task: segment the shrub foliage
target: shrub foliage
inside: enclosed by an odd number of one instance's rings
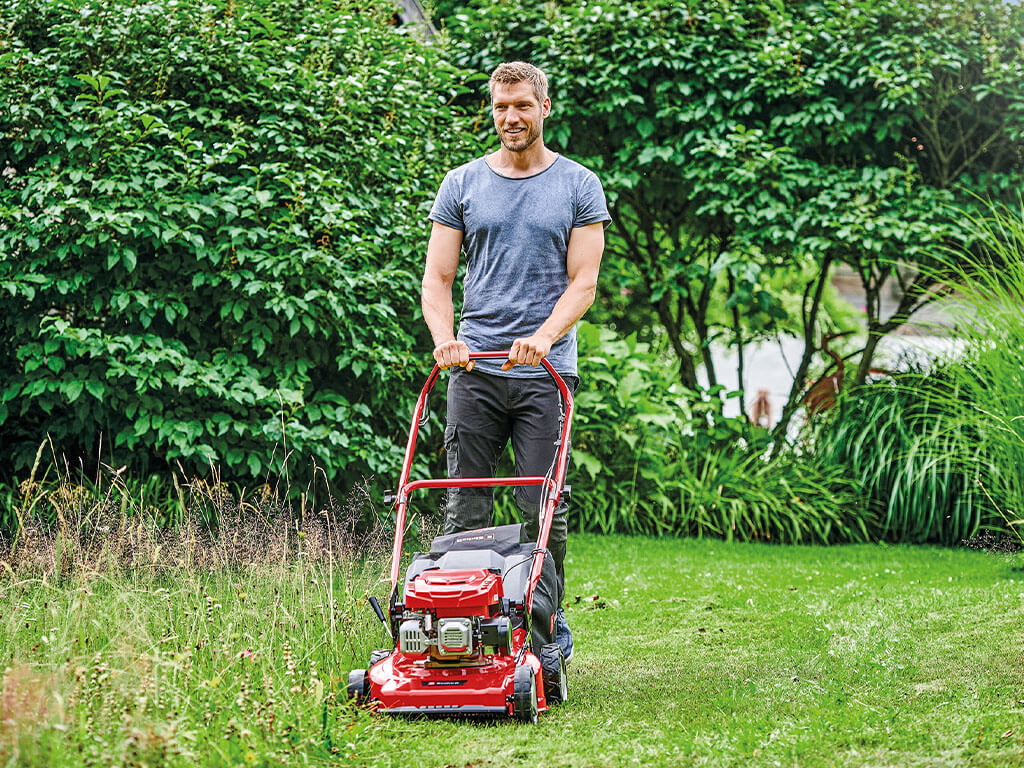
[[[217,462],[230,478],[281,472],[288,454],[313,458],[334,479],[348,481],[395,464],[395,413],[408,411],[410,353],[415,348],[424,210],[465,134],[445,102],[463,87],[460,74],[444,63],[442,51],[395,27],[391,3],[266,0],[160,2],[19,0],[4,5],[0,54],[0,219],[0,420],[4,433],[0,472],[7,474],[30,465],[43,435],[71,455],[95,454],[101,434],[105,451],[145,472],[180,462],[188,472]]]
[[[575,466],[570,518],[579,529],[667,535],[714,536],[728,539],[824,543],[862,540],[867,536],[861,509],[841,472],[787,454],[766,460],[767,433],[737,418],[725,416],[719,391],[701,392],[683,389],[665,358],[667,350],[657,351],[631,337],[622,340],[606,329],[584,324],[580,333],[581,350],[588,352],[581,364],[582,387],[577,399],[579,412],[573,446]]]
[[[776,333],[785,314],[773,276],[814,262],[814,278],[789,287],[804,295],[802,311],[792,324],[803,331],[805,350],[778,434],[784,436],[825,325],[819,302],[832,265],[845,262],[859,275],[865,291],[868,333],[855,378],[864,380],[879,339],[906,322],[913,311],[934,298],[938,277],[930,254],[937,244],[971,239],[964,217],[949,204],[972,209],[976,195],[1005,196],[1019,188],[1024,167],[1020,151],[1024,121],[1024,55],[1020,45],[1024,16],[1019,4],[970,0],[939,4],[918,0],[833,0],[787,3],[649,0],[603,3],[468,0],[448,20],[466,65],[484,69],[505,58],[524,58],[545,67],[552,77],[554,106],[549,132],[555,145],[597,169],[610,195],[616,227],[610,231],[605,287],[629,289],[632,321],[643,307],[673,343],[683,384],[695,388],[700,365],[713,385],[717,379],[710,344],[735,346]],[[891,315],[882,312],[881,295],[896,284],[901,298]]]
[[[823,543],[866,540],[868,532],[863,509],[840,468],[786,452],[767,460],[768,433],[739,418],[726,416],[719,388],[704,392],[685,389],[679,384],[669,351],[638,341],[635,334],[622,338],[609,328],[582,322],[579,327],[581,385],[575,398],[569,514],[570,527],[582,531],[724,538],[728,540]],[[508,523],[516,515],[509,495],[498,497],[496,519]]]

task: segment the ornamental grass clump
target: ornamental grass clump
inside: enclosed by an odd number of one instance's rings
[[[956,291],[962,298],[963,312],[959,330],[968,343],[965,355],[950,367],[950,372],[965,395],[964,420],[976,427],[979,433],[979,449],[969,454],[968,461],[980,475],[979,488],[1015,539],[1024,545],[1024,484],[1019,469],[1024,465],[1024,370],[1024,203],[1019,197],[1017,207],[992,205],[986,217],[973,219],[980,255],[961,259],[958,265]]]
[[[901,542],[954,544],[975,534],[980,525],[993,522],[995,512],[981,490],[981,465],[969,459],[980,438],[975,426],[963,418],[968,405],[948,367],[932,371],[916,370],[856,388],[841,398],[835,413],[817,418],[809,428],[811,451],[821,463],[837,468],[850,478],[869,511],[867,522],[871,538]]]
[[[956,279],[948,285],[955,300],[948,304],[957,322],[955,331],[962,341],[957,354],[846,392],[834,414],[814,422],[807,438],[820,461],[843,468],[861,489],[872,513],[872,534],[875,538],[902,542],[955,544],[975,538],[981,532],[1022,542],[1024,486],[1019,473],[1024,460],[1024,323],[1024,223],[1021,210],[992,205],[987,216],[973,219],[975,241],[970,251],[951,251],[942,255]]]

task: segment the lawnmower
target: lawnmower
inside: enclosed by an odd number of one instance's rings
[[[369,600],[379,619],[389,628],[394,647],[372,652],[368,668],[349,672],[347,695],[384,713],[400,715],[455,715],[507,717],[535,724],[539,713],[568,698],[566,666],[561,647],[554,640],[555,614],[560,598],[554,564],[547,547],[552,518],[561,497],[571,491],[564,483],[568,461],[573,405],[571,390],[546,359],[540,362],[554,382],[561,396],[561,428],[555,457],[546,476],[425,479],[409,481],[419,429],[426,420],[426,401],[442,369],[435,365],[420,394],[414,412],[398,486],[385,500],[395,505],[395,530],[390,573],[390,594],[387,616],[375,598]],[[516,524],[460,532],[435,537],[428,553],[414,553],[401,583],[399,579],[409,495],[420,489],[503,487],[508,486],[541,486],[539,533],[536,541],[524,541],[524,526]],[[470,353],[470,359],[507,358],[508,351]]]

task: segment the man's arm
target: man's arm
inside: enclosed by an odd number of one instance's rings
[[[576,323],[594,302],[601,259],[604,246],[604,222],[597,222],[572,229],[568,246],[567,261],[568,285],[547,319],[533,335],[513,342],[508,361],[503,364],[502,370],[508,370],[517,364],[537,366],[548,355],[553,344],[572,329]]]
[[[433,222],[427,249],[426,261],[422,283],[421,304],[424,317],[435,346],[433,356],[437,363],[445,369],[455,365],[466,366],[471,371],[468,345],[456,340],[454,332],[454,310],[452,296],[452,287],[456,276],[463,237],[463,231]]]

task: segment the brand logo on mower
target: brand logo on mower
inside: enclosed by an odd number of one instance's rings
[[[422,686],[427,687],[455,687],[464,685],[467,682],[464,680],[425,680],[421,682]]]
[[[487,534],[485,535],[478,535],[458,537],[454,540],[458,543],[481,541],[491,541],[495,538],[493,534]]]

